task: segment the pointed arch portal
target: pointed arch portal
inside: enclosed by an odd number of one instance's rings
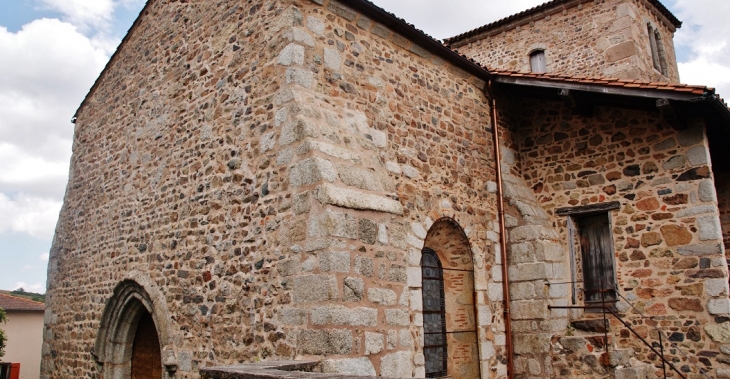
[[[127,379],[161,379],[165,373],[162,361],[161,352],[160,335],[158,331],[154,305],[148,293],[138,284],[131,280],[125,280],[116,287],[113,295],[108,301],[102,316],[101,325],[92,354],[101,367],[104,378]]]
[[[424,355],[426,359],[426,377],[480,378],[480,373],[474,280],[474,267],[470,243],[463,230],[454,219],[445,218],[439,220],[430,228],[425,241],[421,259],[424,330]]]

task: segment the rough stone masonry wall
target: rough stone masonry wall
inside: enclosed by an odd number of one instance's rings
[[[287,46],[283,53],[294,51],[289,69],[302,75],[276,113],[283,119],[277,164],[290,165],[290,185],[293,191],[295,215],[289,225],[301,225],[303,239],[293,241],[287,261],[279,263],[279,272],[292,282],[293,302],[278,312],[278,321],[299,336],[298,354],[307,358],[324,358],[323,371],[399,377],[424,377],[420,253],[431,226],[440,219],[448,216],[460,224],[469,240],[474,261],[481,377],[489,377],[505,371],[499,360],[503,354],[504,336],[500,315],[501,304],[488,296],[488,285],[492,280],[496,234],[494,197],[487,189],[493,177],[491,144],[487,126],[489,112],[483,93],[484,84],[397,34],[336,1],[316,1],[303,7],[303,40]]]
[[[567,253],[567,218],[555,215],[556,208],[596,204],[612,201],[621,202],[621,208],[610,212],[611,225],[620,294],[651,319],[642,319],[621,300],[617,307],[642,335],[654,341],[658,335],[650,330],[654,324],[670,335],[670,340],[696,359],[696,364],[718,376],[727,374],[729,340],[724,333],[730,329],[728,298],[728,274],[723,248],[717,200],[703,123],[699,120],[693,121],[688,130],[676,131],[663,121],[658,113],[596,107],[594,117],[586,118],[574,115],[559,102],[514,101],[510,114],[520,136],[519,151],[523,177],[559,232]],[[625,330],[613,323],[611,333],[619,349],[634,348],[638,361],[649,362],[647,349]],[[563,363],[566,370],[591,370],[590,361],[579,359]],[[674,350],[668,350],[678,366],[693,372],[698,371]],[[573,312],[572,318],[590,317]]]
[[[545,51],[548,73],[554,73],[579,76],[602,77],[678,83],[679,77],[673,43],[673,25],[671,31],[649,8],[644,0],[603,0],[599,1],[574,1],[564,8],[557,7],[543,15],[522,19],[453,44],[456,49],[490,68],[517,71],[530,71],[530,54],[535,50],[541,49]],[[660,31],[666,56],[668,76],[664,76],[653,65],[651,49],[647,29],[648,21]]]
[[[199,366],[296,355],[296,341],[274,323],[274,306],[291,302],[293,297],[276,277],[274,263],[289,252],[281,228],[294,214],[285,171],[267,151],[270,141],[267,137],[275,127],[275,92],[286,84],[285,67],[276,62],[280,53],[293,37],[291,28],[302,19],[288,1],[270,1],[245,4],[222,1],[173,2],[160,0],[150,1],[124,45],[112,61],[77,116],[69,182],[50,257],[48,273],[48,295],[43,352],[43,377],[100,377],[91,354],[104,308],[115,286],[124,279],[133,279],[149,293],[162,294],[155,301],[164,314],[156,314],[158,332],[163,328],[171,338],[161,341],[164,357],[177,364],[177,378],[197,377]]]
[[[499,293],[487,291],[499,269],[494,257],[498,230],[494,205],[491,136],[487,131],[488,109],[482,92],[484,84],[402,37],[334,1],[269,1],[246,6],[228,1],[179,3],[153,0],[78,115],[69,184],[50,259],[43,365],[43,377],[99,377],[91,352],[104,307],[118,282],[132,278],[150,293],[160,294],[162,324],[170,338],[161,342],[165,359],[173,357],[179,378],[197,377],[199,367],[265,360],[327,357],[323,371],[401,377],[424,376],[419,254],[431,224],[444,217],[455,219],[464,229],[474,256],[480,358],[483,378],[504,373],[504,337]]]

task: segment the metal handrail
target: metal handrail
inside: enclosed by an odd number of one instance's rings
[[[713,379],[708,376],[705,370],[695,364],[690,358],[676,343],[669,340],[668,336],[663,333],[665,332],[656,326],[650,324],[646,324],[651,327],[658,333],[660,337],[660,342],[662,336],[666,337],[668,342],[670,342],[670,346],[674,347],[685,359],[697,369],[699,373],[708,379]],[[637,313],[644,319],[652,319],[651,317],[644,314],[638,309],[627,299],[619,292],[617,290],[617,295],[626,303]]]
[[[596,305],[588,306],[556,306],[548,305],[548,309],[570,309],[603,308],[604,314],[607,312],[613,315],[617,319],[628,329],[643,343],[663,361],[663,363],[667,365],[674,371],[683,379],[688,379],[685,375],[670,362],[664,357],[663,353],[658,351],[649,343],[634,330],[629,323],[622,319],[614,310],[609,307]],[[605,342],[608,344],[608,341]]]

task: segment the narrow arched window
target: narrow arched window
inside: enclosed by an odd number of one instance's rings
[[[443,377],[447,375],[447,348],[444,285],[442,265],[435,251],[426,246],[422,251],[421,265],[422,269],[422,288],[424,331],[424,349],[426,377],[430,378]]]
[[[660,72],[665,76],[667,75],[667,65],[665,53],[660,32],[656,29],[650,24],[647,24],[647,30],[649,37],[650,46],[653,64],[654,68]]]
[[[531,71],[537,73],[543,73],[547,72],[546,65],[546,59],[544,50],[535,50],[530,55],[530,59]]]

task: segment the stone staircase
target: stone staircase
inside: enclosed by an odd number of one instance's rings
[[[560,353],[575,357],[571,363],[570,371],[570,376],[576,378],[654,379],[658,377],[654,365],[636,360],[634,349],[618,349],[612,333],[607,333],[610,321],[601,319],[590,319],[578,320],[571,322],[571,335],[558,338],[554,344],[555,348],[562,349]],[[575,375],[578,370],[581,375]]]

